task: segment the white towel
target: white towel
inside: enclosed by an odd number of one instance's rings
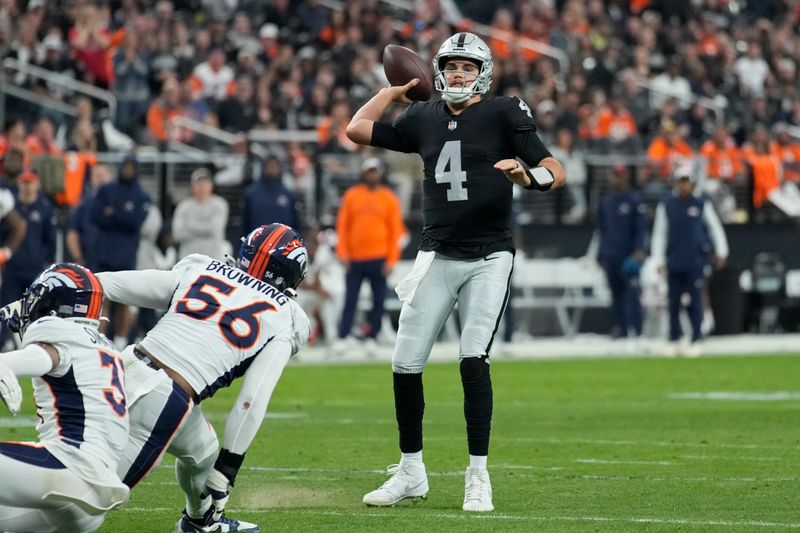
[[[435,251],[419,251],[417,255],[413,266],[411,270],[397,285],[395,291],[398,297],[402,302],[410,304],[413,299],[416,290],[420,282],[430,267],[435,256]]]

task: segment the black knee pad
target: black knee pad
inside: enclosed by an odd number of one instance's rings
[[[480,357],[465,357],[460,360],[460,371],[463,382],[478,382],[489,378],[490,374],[490,367],[487,356]]]

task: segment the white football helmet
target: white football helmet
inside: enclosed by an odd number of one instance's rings
[[[433,59],[434,79],[435,89],[441,93],[443,99],[453,103],[460,103],[465,101],[470,97],[476,94],[485,94],[489,90],[492,80],[493,62],[491,52],[487,44],[475,34],[466,32],[460,32],[446,39]],[[480,69],[477,77],[469,87],[449,87],[445,76],[444,67],[447,61],[454,58],[464,58],[472,60],[478,63]]]

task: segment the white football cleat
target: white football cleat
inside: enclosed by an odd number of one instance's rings
[[[392,476],[377,489],[366,494],[363,498],[363,502],[369,506],[391,506],[404,499],[411,498],[418,498],[425,499],[429,490],[426,472],[424,464],[420,463],[418,465],[396,464],[388,466],[387,472]]]
[[[494,507],[492,501],[492,491],[490,479],[488,472],[485,468],[468,467],[465,474],[465,493],[463,507],[463,511],[486,512],[493,511]]]
[[[224,513],[220,514],[214,512],[213,505],[204,515],[202,518],[194,519],[189,517],[184,509],[182,518],[177,522],[175,530],[176,533],[207,533],[211,532],[220,533],[255,533],[260,531],[259,525],[247,522],[229,519]]]

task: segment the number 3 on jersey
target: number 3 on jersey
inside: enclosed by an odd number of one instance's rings
[[[123,385],[120,379],[122,364],[121,359],[102,350],[98,350],[102,367],[110,367],[111,371],[111,384],[113,388],[104,389],[103,393],[106,400],[118,416],[123,417],[126,412],[126,399]]]
[[[225,311],[219,318],[218,323],[220,331],[227,341],[239,349],[246,350],[252,347],[260,334],[260,325],[257,315],[265,311],[275,310],[274,306],[268,302],[258,301],[242,307]],[[175,312],[186,315],[197,320],[209,320],[217,314],[221,306],[218,298],[204,289],[208,288],[221,295],[231,295],[237,288],[217,278],[201,274],[175,306]],[[234,326],[237,321],[243,322],[247,327],[247,332],[237,332]],[[199,302],[204,305],[191,305],[192,302]]]
[[[447,201],[463,201],[468,200],[468,192],[464,184],[467,179],[467,173],[461,169],[461,140],[452,140],[445,143],[438,157],[435,172],[435,179],[436,183],[445,183],[450,185],[447,191]]]

